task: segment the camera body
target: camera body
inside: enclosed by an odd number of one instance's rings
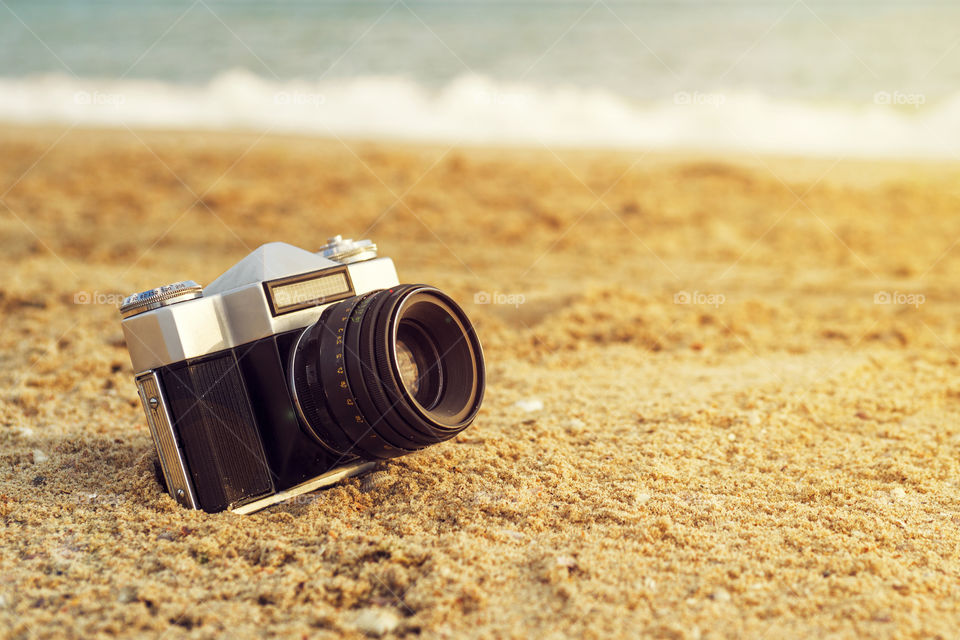
[[[452,300],[426,285],[400,285],[392,260],[377,256],[376,246],[368,241],[353,242],[336,236],[317,254],[283,243],[264,244],[203,289],[191,280],[132,295],[121,304],[122,327],[135,373],[136,382],[169,493],[183,506],[215,513],[226,509],[246,514],[370,469],[379,460],[397,456],[452,437],[472,421],[483,395],[482,355],[472,327]],[[438,351],[450,323],[463,327],[462,342],[449,342],[451,353],[467,354],[476,376],[468,381],[459,370],[463,367]],[[462,416],[450,411],[451,400],[469,405]],[[441,316],[437,306],[451,306],[456,322]],[[405,341],[415,325],[422,332]],[[467,397],[462,392],[468,385],[475,391]]]

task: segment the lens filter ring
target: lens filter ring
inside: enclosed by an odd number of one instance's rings
[[[375,338],[381,345],[376,349],[378,371],[386,389],[404,400],[396,406],[414,425],[426,424],[432,433],[440,430],[445,440],[468,426],[474,419],[482,401],[485,384],[485,371],[481,346],[473,328],[462,309],[448,296],[435,288],[424,285],[414,285],[403,294],[394,298],[378,316]],[[438,354],[421,378],[421,384],[439,385],[439,389],[432,389],[421,398],[404,383],[396,352],[397,339],[404,333],[404,327],[408,327],[411,334],[423,343],[416,347],[418,351]],[[433,373],[437,373],[437,382],[430,381]]]

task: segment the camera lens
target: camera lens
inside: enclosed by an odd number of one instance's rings
[[[326,308],[318,321],[304,330],[290,356],[291,387],[300,416],[311,436],[334,453],[372,459],[383,459],[398,456],[451,438],[471,424],[478,410],[484,393],[484,366],[481,348],[472,325],[458,305],[440,290],[424,285],[405,285],[349,298]]]

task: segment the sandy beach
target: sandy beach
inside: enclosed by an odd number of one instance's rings
[[[960,623],[960,333],[957,324],[960,258],[960,164],[530,149],[456,148],[248,135],[0,127],[0,505],[0,637],[427,637],[952,637]],[[178,507],[154,479],[152,442],[136,392],[115,304],[127,293],[190,278],[205,285],[264,241],[286,241],[312,250],[334,234],[372,238],[397,265],[402,281],[432,283],[457,299],[474,321],[485,349],[489,379],[485,404],[475,424],[452,441],[382,465],[382,471],[249,516],[192,512]]]

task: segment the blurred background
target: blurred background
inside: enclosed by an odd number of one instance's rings
[[[134,127],[239,129],[374,138],[498,144],[741,150],[791,153],[955,157],[960,140],[960,4],[948,2],[781,0],[709,3],[678,0],[639,2],[575,0],[366,1],[280,2],[197,0],[102,2],[5,0],[0,24],[0,120],[35,123],[57,122]]]

